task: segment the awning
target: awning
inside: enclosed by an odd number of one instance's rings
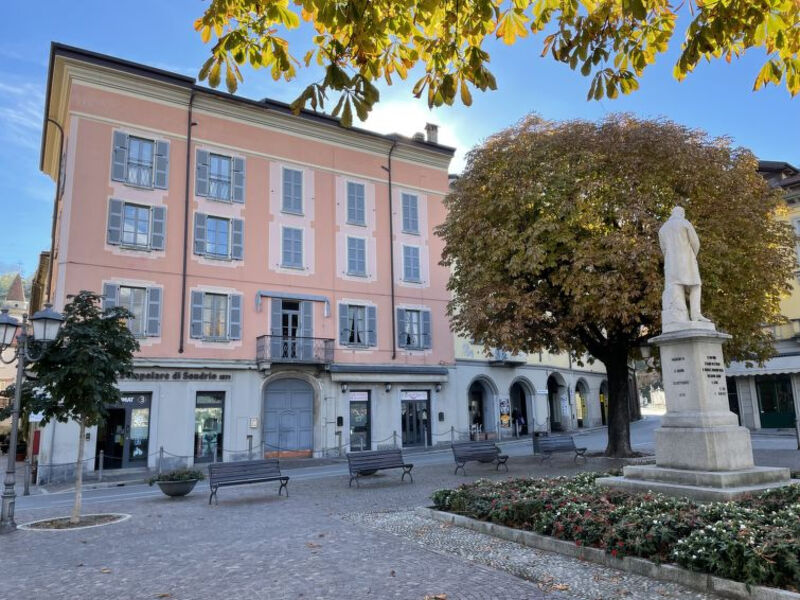
[[[726,370],[726,376],[744,376],[785,374],[800,373],[800,354],[795,355],[778,356],[767,360],[762,367],[753,361],[750,368],[747,367],[745,362],[733,362]]]

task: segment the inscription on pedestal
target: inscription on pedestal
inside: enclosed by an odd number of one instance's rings
[[[716,388],[714,393],[720,396],[727,396],[727,387],[724,379],[725,369],[720,358],[714,355],[707,355],[703,363],[702,371],[711,387]]]

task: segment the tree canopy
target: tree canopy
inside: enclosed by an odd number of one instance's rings
[[[792,96],[800,90],[800,3],[796,0],[687,0],[676,5],[668,0],[213,0],[194,25],[205,43],[217,38],[198,77],[216,88],[224,75],[227,90],[234,92],[242,78],[240,64],[269,69],[274,80],[295,78],[298,69],[315,63],[325,68],[324,78],[305,88],[292,105],[298,111],[305,106],[323,110],[329,90],[340,95],[332,113],[349,126],[354,110],[362,121],[380,97],[374,83],[382,78],[390,86],[396,77],[404,79],[416,65],[425,70],[412,89],[417,98],[425,94],[430,107],[451,104],[459,97],[464,104],[471,105],[473,90],[497,89],[496,79],[489,67],[488,40],[499,39],[510,45],[532,33],[542,35],[542,52],[591,78],[587,97],[599,99],[637,90],[639,76],[670,47],[681,15],[689,20],[673,75],[679,80],[687,76],[704,59],[724,58],[727,62],[751,49],[760,49],[767,56],[754,81],[754,88],[784,82]],[[313,32],[301,58],[291,46],[285,34],[300,25],[301,19],[313,25]]]
[[[589,353],[607,366],[611,391],[610,419],[614,421],[615,404],[627,403],[625,397],[614,398],[613,371],[617,368],[626,377],[628,360],[636,356],[638,347],[660,331],[663,261],[656,233],[675,205],[683,205],[700,238],[699,268],[703,281],[703,312],[734,338],[725,345],[725,359],[766,359],[773,352],[771,336],[761,325],[781,321],[779,302],[788,289],[796,263],[791,226],[775,217],[785,209],[779,191],[772,190],[757,172],[757,161],[753,153],[666,120],[649,121],[618,114],[598,123],[577,120],[561,123],[548,122],[532,115],[513,127],[496,134],[468,155],[466,169],[446,199],[447,219],[436,231],[445,241],[443,264],[452,268],[450,313],[455,330],[486,346],[524,352],[569,350]]]

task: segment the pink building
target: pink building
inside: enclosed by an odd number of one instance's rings
[[[104,293],[106,303],[126,306],[137,316],[128,324],[140,340],[136,378],[120,382],[125,401],[111,410],[106,424],[90,432],[88,469],[99,466],[101,450],[105,468],[153,467],[161,450],[176,463],[227,460],[252,452],[321,456],[349,449],[432,444],[457,421],[448,396],[448,374],[454,363],[453,339],[446,316],[448,272],[438,264],[443,244],[432,232],[445,216],[442,200],[448,189],[447,169],[454,150],[436,143],[435,128],[429,127],[428,140],[340,127],[338,121],[309,111],[296,116],[283,104],[269,100],[255,101],[200,87],[191,78],[56,43],[51,50],[45,117],[61,126],[46,123],[40,168],[61,185],[57,200],[51,299],[59,310],[70,295],[84,288]],[[47,466],[75,459],[77,427],[51,424],[42,437],[40,479],[49,476]]]

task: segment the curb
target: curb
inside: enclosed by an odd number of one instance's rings
[[[415,510],[420,515],[442,522],[458,526],[544,551],[554,552],[574,558],[589,561],[600,565],[670,583],[677,583],[700,592],[710,592],[726,598],[749,600],[800,600],[800,594],[781,589],[748,584],[688,570],[673,564],[657,564],[648,560],[635,557],[614,558],[602,549],[576,545],[572,542],[474,519],[460,515],[444,512],[429,508],[420,507]]]

